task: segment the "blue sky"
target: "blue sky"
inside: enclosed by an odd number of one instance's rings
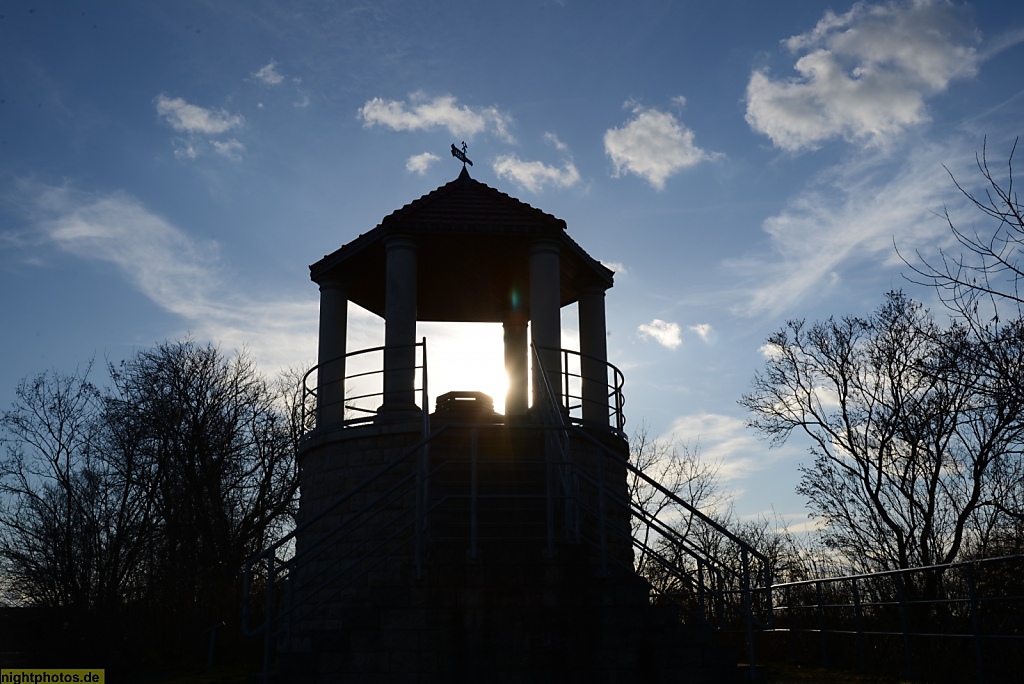
[[[972,186],[974,155],[984,142],[1000,168],[1024,121],[1024,6],[1009,1],[964,4],[930,0],[888,3],[734,2],[257,2],[2,2],[0,15],[0,405],[9,406],[18,379],[49,369],[71,371],[91,358],[118,360],[160,341],[187,336],[251,351],[264,371],[313,363],[319,298],[306,266],[375,226],[385,215],[458,176],[449,146],[466,140],[474,178],[566,220],[571,237],[617,273],[607,298],[610,358],[625,372],[628,425],[699,446],[705,457],[722,461],[722,475],[744,517],[772,509],[800,525],[807,515],[794,489],[806,445],[797,440],[772,451],[747,429],[737,401],[762,363],[761,343],[788,319],[867,313],[894,287],[930,303],[931,293],[908,284],[892,246],[929,253],[949,242],[943,207],[966,226],[976,224],[942,166]],[[501,390],[500,327],[427,326],[433,388]],[[382,343],[381,321],[357,312],[351,315],[350,349]],[[566,346],[575,340],[572,311],[564,319]]]

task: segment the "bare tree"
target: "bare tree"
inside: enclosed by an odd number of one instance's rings
[[[958,190],[989,222],[985,227],[967,229],[957,226],[946,209],[944,216],[960,249],[959,253],[940,250],[937,256],[929,257],[918,251],[916,264],[903,259],[913,273],[911,280],[934,288],[945,303],[966,320],[981,323],[1003,319],[1020,318],[1024,301],[1024,263],[1021,258],[1024,247],[1024,208],[1013,185],[1013,158],[1017,144],[1015,140],[1008,158],[1005,178],[1001,178],[988,166],[987,140],[975,161],[986,186],[981,194],[974,193],[961,184],[947,167],[947,172]]]
[[[150,561],[156,575],[154,599],[164,606],[192,607],[210,623],[223,618],[220,611],[234,611],[235,601],[229,592],[244,561],[276,536],[294,513],[297,484],[294,430],[288,415],[284,414],[271,385],[256,372],[253,362],[242,353],[226,358],[216,347],[187,341],[161,344],[110,370],[117,392],[107,400],[107,420],[138,437],[131,445],[133,452],[120,454],[118,458],[140,462],[151,487],[159,531]]]
[[[829,547],[845,555],[852,564],[866,570],[891,569],[950,562],[957,558],[968,534],[984,534],[983,515],[1019,516],[1022,511],[1009,509],[1024,483],[1021,457],[1024,440],[1024,407],[1019,389],[1024,378],[1024,334],[1019,323],[1001,345],[990,346],[962,324],[940,327],[926,310],[900,293],[889,293],[885,303],[868,318],[848,317],[806,325],[804,321],[792,321],[768,339],[769,359],[753,381],[753,390],[739,401],[752,413],[748,423],[779,446],[797,431],[810,440],[814,464],[801,466],[802,477],[797,492],[806,496],[811,510],[825,522],[823,537]]]
[[[88,380],[89,368],[70,375],[46,373],[22,381],[17,387],[15,405],[0,416],[5,454],[0,466],[0,555],[4,560],[9,581],[16,586],[23,601],[78,608],[88,608],[104,590],[98,586],[97,550],[91,544],[101,512],[94,509],[92,499],[97,495],[91,449],[99,407],[99,392]]]
[[[19,602],[68,609],[80,614],[128,612],[157,637],[147,647],[178,649],[210,625],[236,620],[239,574],[245,560],[293,524],[298,485],[296,451],[299,428],[293,399],[258,374],[252,361],[242,353],[227,357],[214,347],[189,341],[161,344],[109,369],[113,387],[101,392],[88,380],[88,371],[70,375],[44,374],[19,384],[15,405],[0,416],[4,454],[0,464],[0,559],[5,594]],[[129,623],[117,618],[108,624],[122,628]]]
[[[671,443],[651,437],[646,424],[642,424],[634,433],[630,441],[631,460],[637,469],[660,484],[671,496],[651,485],[641,478],[631,474],[628,480],[628,492],[631,501],[651,518],[659,519],[672,518],[666,522],[685,537],[694,523],[692,514],[675,502],[673,496],[680,499],[701,510],[712,512],[723,504],[725,496],[719,486],[718,473],[719,464],[702,461],[698,449],[682,443]],[[634,565],[638,573],[648,576],[652,560],[648,549],[654,549],[660,537],[649,524],[634,516],[631,520],[633,538],[642,544],[640,553],[634,558]]]

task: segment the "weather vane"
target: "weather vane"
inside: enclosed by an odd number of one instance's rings
[[[461,144],[461,150],[458,149],[454,143],[451,146],[451,155],[464,163],[464,169],[466,164],[473,165],[473,163],[466,155],[467,145],[464,140]]]

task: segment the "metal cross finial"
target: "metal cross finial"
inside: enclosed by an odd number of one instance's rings
[[[461,144],[461,150],[458,149],[455,144],[451,144],[451,155],[464,163],[464,169],[466,164],[473,165],[473,163],[466,155],[467,146],[465,140]]]

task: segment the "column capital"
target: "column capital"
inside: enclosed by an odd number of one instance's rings
[[[320,292],[324,292],[328,290],[339,292],[343,294],[347,294],[348,284],[340,279],[328,279],[330,280],[325,280],[318,283]]]
[[[547,253],[560,254],[560,245],[556,240],[549,238],[539,238],[532,241],[530,245],[529,254],[531,256],[538,254]]]
[[[586,282],[588,283],[581,284],[577,286],[577,291],[582,295],[604,295],[611,286],[594,282]]]
[[[400,233],[388,237],[384,239],[384,243],[386,251],[399,250],[410,250],[415,252],[418,248],[415,239],[408,234]]]

